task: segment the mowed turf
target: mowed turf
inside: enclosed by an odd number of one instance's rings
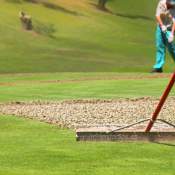
[[[123,0],[111,1],[106,6],[112,13],[101,11],[96,8],[97,0],[78,0],[74,1],[70,0],[44,0],[51,5],[49,7],[40,3],[31,3],[21,0],[2,0],[0,3],[1,7],[0,22],[0,31],[1,35],[0,40],[0,73],[41,72],[91,72],[149,72],[155,61],[155,48],[154,33],[156,25],[154,17],[157,0],[133,0],[127,0],[127,4]],[[18,15],[21,10],[25,11],[32,16],[34,27],[36,31],[32,32],[27,32],[22,29]],[[170,72],[173,67],[172,60],[168,57],[165,71]]]
[[[121,175],[149,175],[147,174],[156,175],[174,175],[175,169],[175,162],[174,153],[175,155],[174,143],[165,144],[151,143],[109,143],[105,142],[93,143],[87,142],[81,143],[75,141],[75,132],[57,128],[57,127],[35,121],[9,116],[1,116],[0,119],[0,174],[13,175],[35,175],[33,174],[42,175],[84,175],[107,175],[105,174],[114,175],[116,174]]]
[[[84,99],[91,98],[109,99],[120,98],[132,98],[149,96],[160,97],[164,90],[172,74],[163,74],[159,76],[148,74],[139,74],[131,73],[133,74],[107,73],[51,73],[49,74],[17,74],[9,75],[11,74],[4,75],[0,75],[0,91],[1,93],[0,98],[0,102],[17,101],[23,101],[34,100],[32,101],[44,100],[48,101],[49,100]],[[170,95],[175,95],[175,91],[174,87]]]
[[[140,79],[137,74],[97,73],[51,73],[43,74],[40,72],[99,72],[103,71],[110,72],[141,72],[150,71],[152,65],[154,61],[155,50],[154,45],[154,31],[155,27],[154,16],[155,7],[157,2],[156,0],[152,1],[152,6],[148,0],[138,1],[129,0],[126,5],[123,0],[115,1],[111,1],[107,6],[114,14],[99,11],[94,5],[97,0],[78,0],[74,1],[70,0],[49,0],[53,8],[49,8],[40,3],[39,4],[29,3],[19,0],[22,3],[18,3],[18,0],[2,0],[0,3],[1,7],[0,20],[0,73],[22,73],[27,72],[33,74],[8,74],[0,75],[0,102],[23,101],[80,99],[91,98],[97,98],[104,99],[133,97],[154,96],[159,97],[168,81],[167,76],[158,78],[153,78],[144,73]],[[70,130],[63,129],[47,124],[11,116],[4,116],[0,115],[0,174],[13,175],[28,175],[39,174],[52,175],[57,174],[62,175],[107,174],[111,175],[116,174],[141,175],[139,174],[171,175],[175,172],[174,143],[165,144],[147,143],[77,143],[75,140],[75,133]],[[39,32],[27,32],[22,29],[18,16],[19,10],[23,10],[32,16],[33,23]],[[173,67],[172,60],[168,59],[165,69],[167,71],[171,71]]]
[[[0,174],[5,175],[30,175],[39,174],[52,175],[56,174],[63,175],[112,175],[116,174],[135,175],[146,175],[150,174],[157,175],[174,175],[175,169],[175,159],[173,155],[175,154],[175,142],[167,143],[120,143],[102,142],[98,143],[82,142],[76,142],[75,137],[75,132],[71,130],[62,129],[55,126],[39,122],[12,116],[4,116],[0,115]],[[108,73],[54,73],[50,74],[14,74],[0,75],[0,102],[40,100],[57,100],[89,98],[110,98],[127,97],[160,96],[164,88],[168,81],[169,74],[163,74],[161,77],[148,74],[130,74]]]

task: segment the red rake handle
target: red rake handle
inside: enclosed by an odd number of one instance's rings
[[[150,120],[145,130],[145,132],[150,132],[150,131],[152,128],[154,124],[154,123],[156,120],[166,100],[174,84],[175,80],[175,72],[174,72],[169,83],[164,92],[154,112],[151,119]]]

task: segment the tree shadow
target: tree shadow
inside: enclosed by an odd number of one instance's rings
[[[109,12],[109,9],[105,8],[107,7],[101,8],[96,4],[91,2],[89,4],[93,6],[97,9],[101,11],[108,12]]]
[[[37,4],[40,4],[47,8],[57,11],[61,11],[61,12],[76,16],[83,16],[83,15],[75,11],[69,10],[63,7],[53,3],[44,1],[43,2],[38,0],[22,0],[25,2]]]
[[[175,147],[175,144],[162,142],[153,141],[152,143],[163,145],[168,146]]]
[[[134,19],[139,19],[146,20],[153,21],[153,18],[147,16],[141,15],[133,15],[129,14],[115,13],[111,13],[114,15],[125,18]]]
[[[95,8],[99,10],[110,14],[113,15],[121,17],[136,20],[134,19],[139,19],[153,21],[154,19],[150,17],[142,15],[135,15],[120,13],[116,13],[112,11],[106,7],[102,8],[99,8],[97,4],[93,3],[89,3],[89,4],[94,6]]]
[[[25,2],[31,3],[35,3],[35,4],[39,3],[38,0],[22,0]]]
[[[11,3],[15,3],[18,4],[16,3],[21,4],[21,1],[19,0],[6,0],[6,2]]]
[[[45,7],[53,10],[60,11],[64,13],[67,13],[71,15],[79,16],[83,16],[83,15],[75,11],[72,11],[58,5],[48,2],[42,2],[41,4]]]

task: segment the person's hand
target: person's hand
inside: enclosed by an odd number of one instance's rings
[[[167,27],[164,25],[162,25],[161,28],[162,32],[166,33],[165,32],[167,31]]]
[[[174,35],[171,33],[168,39],[168,42],[171,43],[172,43],[174,39]]]

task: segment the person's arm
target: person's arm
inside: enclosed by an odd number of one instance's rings
[[[175,19],[173,17],[173,23],[171,33],[168,39],[168,42],[171,43],[172,43],[174,39],[175,27]]]
[[[163,23],[160,17],[161,16],[156,16],[157,23],[161,26],[159,27],[163,26]]]
[[[173,36],[174,35],[175,29],[175,19],[173,19],[173,24],[171,32]]]
[[[156,16],[156,20],[160,27],[162,31],[162,32],[166,32],[167,28],[163,23],[160,16]]]

